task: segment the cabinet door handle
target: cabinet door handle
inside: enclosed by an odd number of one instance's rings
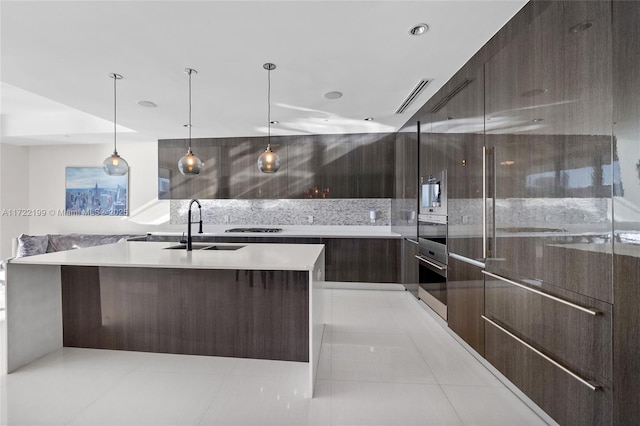
[[[456,259],[465,263],[467,263],[475,266],[481,268],[485,268],[485,263],[472,259],[453,253],[449,252],[449,257]]]
[[[511,284],[518,287],[558,302],[572,307],[592,315],[596,316],[600,314],[600,312],[589,308],[584,307],[560,298],[535,289],[529,287],[508,279],[492,273],[483,270],[482,273],[489,276]]]
[[[480,316],[487,322],[500,330],[529,349],[549,362],[574,378],[589,388],[593,391],[598,390],[599,386],[593,384],[567,368],[535,348],[510,332],[495,322],[488,318],[483,315]]]
[[[447,269],[435,263],[430,261],[423,257],[418,255],[415,255],[415,258],[436,268],[441,271]]]
[[[406,241],[410,243],[418,245],[419,243],[418,241],[408,238],[406,238]]]

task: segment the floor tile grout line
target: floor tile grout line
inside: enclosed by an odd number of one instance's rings
[[[240,376],[235,376],[229,373],[225,378],[222,383],[214,394],[209,404],[203,412],[202,416],[200,418],[196,424],[195,422],[195,426],[199,426],[203,424],[202,423],[205,417],[209,412],[211,408],[220,394],[225,385],[233,378],[242,377]]]
[[[85,412],[94,405],[102,398],[104,398],[107,393],[111,391],[115,388],[126,378],[130,376],[136,372],[140,367],[143,364],[141,363],[134,368],[133,368],[128,371],[111,385],[107,387],[104,391],[99,393],[96,397],[83,408],[79,411],[65,424],[69,425],[72,423]],[[96,369],[91,371],[97,371]]]

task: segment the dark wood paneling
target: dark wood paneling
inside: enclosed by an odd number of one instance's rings
[[[640,394],[640,326],[640,308],[640,255],[637,248],[635,256],[619,255],[614,255],[615,287],[614,333],[613,346],[614,381],[616,389],[614,396],[614,425],[625,425],[640,424],[640,405],[638,401]]]
[[[399,283],[400,240],[396,239],[348,238],[328,238],[323,240],[325,247],[325,274],[327,281],[384,283]]]
[[[640,232],[640,133],[640,39],[637,35],[640,27],[640,2],[614,1],[612,5],[613,13],[614,103],[614,164],[618,164],[620,175],[620,183],[614,187],[614,234],[616,238],[614,246],[614,380],[616,387],[614,398],[614,425],[640,424],[640,405],[638,401],[640,393],[640,330],[640,285],[640,247],[632,241]]]
[[[449,257],[447,268],[447,290],[448,326],[459,336],[480,354],[484,356],[484,323],[481,317],[484,313],[484,277],[480,268],[453,258]]]
[[[308,361],[309,336],[308,332],[309,294],[308,271],[200,270],[102,267],[98,268],[64,267],[63,284],[64,346],[202,355],[227,356],[296,361]],[[87,321],[91,323],[91,327],[84,326]]]
[[[584,377],[600,386],[599,390],[594,391],[497,328],[486,322],[485,327],[485,358],[548,414],[561,425],[610,425],[612,417],[612,394],[613,386],[611,382],[594,380],[590,377]]]
[[[97,337],[102,327],[102,314],[100,300],[99,272],[97,267],[78,267],[61,266],[62,298],[63,326],[63,345],[67,346],[81,338],[87,339],[91,345],[98,345]]]
[[[272,149],[281,157],[281,168],[276,174],[264,174],[257,170],[257,159],[266,147],[267,140],[263,137],[211,138],[193,139],[192,144],[193,151],[206,164],[200,176],[184,177],[177,170],[177,162],[186,150],[186,140],[162,140],[158,141],[159,177],[169,179],[170,190],[159,194],[159,199],[258,199],[303,198],[391,198],[393,194],[395,133],[377,134],[321,135],[280,136],[271,138]]]
[[[508,283],[486,276],[485,287],[485,315],[491,319],[495,319],[538,347],[543,349],[555,359],[577,371],[591,377],[598,377],[612,381],[612,305],[561,290],[550,293],[548,287],[545,292],[577,305],[596,310],[601,313],[595,316]]]
[[[325,254],[326,264],[325,276],[327,281],[370,282],[381,283],[400,283],[401,240],[397,239],[369,238],[336,238],[304,237],[252,237],[200,236],[196,234],[192,237],[194,242],[258,243],[307,244],[325,244]],[[176,236],[150,236],[152,241],[178,241],[180,237]]]
[[[611,202],[615,180],[611,136],[612,111],[611,2],[578,1],[574,2],[554,2],[530,23],[527,28],[485,64],[485,85],[486,143],[492,152],[490,170],[494,172],[486,179],[491,183],[490,238],[489,270],[499,270],[542,281],[612,303],[612,275]],[[582,31],[574,31],[577,25],[587,23]]]
[[[408,291],[418,299],[419,273],[419,263],[415,256],[419,254],[419,245],[417,243],[403,239],[402,244],[402,257],[401,282],[407,291]]]
[[[397,133],[395,147],[395,185],[394,198],[391,205],[391,223],[392,231],[400,234],[406,238],[417,240],[418,184],[418,131],[419,127],[417,122],[405,126]]]

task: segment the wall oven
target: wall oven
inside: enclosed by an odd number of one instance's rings
[[[447,193],[446,170],[443,170],[425,175],[420,177],[419,210],[419,214],[430,214],[447,215]]]
[[[418,297],[444,319],[447,320],[447,291],[446,287],[447,275],[447,215],[419,215],[418,230],[419,254],[415,256],[419,263],[419,280]]]

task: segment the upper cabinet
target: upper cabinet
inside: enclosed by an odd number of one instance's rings
[[[435,153],[436,166],[445,168],[447,172],[448,232],[448,248],[449,252],[480,261],[484,261],[483,248],[483,164],[484,132],[484,81],[483,70],[467,66],[462,69],[445,87],[444,97],[449,99],[443,107],[433,114],[432,132],[431,136],[437,143],[446,145],[446,152],[436,148]]]
[[[406,238],[417,240],[418,176],[418,133],[421,123],[413,120],[407,124],[396,134],[395,149],[395,185],[394,198],[392,202],[392,230],[399,233]]]
[[[257,159],[266,147],[266,138],[225,138],[193,139],[192,150],[206,164],[201,175],[189,177],[181,175],[177,169],[177,161],[187,150],[186,140],[159,140],[159,184],[159,199],[253,199],[314,198],[391,198],[393,194],[395,153],[394,148],[395,134],[379,134],[329,135],[311,135],[276,137],[271,138],[272,149],[281,157],[281,168],[276,174],[261,173],[257,167]]]
[[[612,120],[611,5],[608,1],[554,2],[523,31],[485,64],[485,119],[487,155],[488,219],[488,269],[554,285],[612,303],[611,237],[612,191],[620,185],[619,164],[612,154]]]

